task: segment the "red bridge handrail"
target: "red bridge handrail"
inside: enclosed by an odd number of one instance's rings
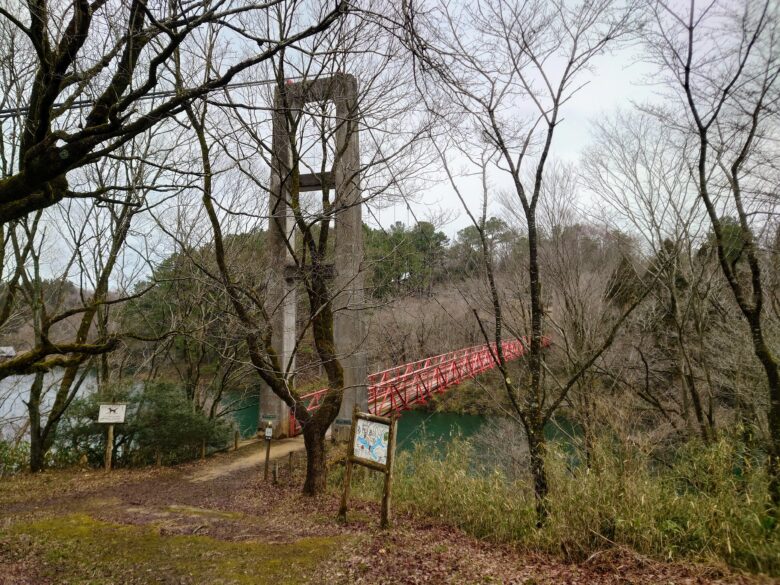
[[[424,404],[434,393],[441,393],[496,366],[495,343],[491,343],[465,348],[397,366],[372,374],[368,375],[368,410],[373,414],[383,415],[408,409],[417,404]],[[524,356],[529,346],[528,338],[523,338],[501,342],[505,360],[512,360]],[[308,411],[314,411],[319,407],[329,388],[323,388],[302,396]],[[289,425],[291,436],[299,434],[302,429],[291,411]],[[543,347],[549,347],[550,339],[545,337],[541,340]]]

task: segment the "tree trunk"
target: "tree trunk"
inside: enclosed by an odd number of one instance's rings
[[[304,495],[314,496],[324,493],[326,489],[327,479],[327,472],[325,448],[326,444],[325,436],[326,428],[322,429],[312,424],[310,420],[310,425],[303,431],[307,460],[306,476],[303,489]]]
[[[41,406],[43,383],[43,373],[37,373],[30,388],[30,394],[27,405],[30,427],[30,472],[37,472],[43,470],[46,451],[44,443],[43,429],[41,423]]]
[[[702,439],[705,444],[710,444],[712,439],[712,434],[705,416],[699,392],[696,386],[695,380],[692,372],[688,371],[684,373],[685,386],[689,391],[700,434]]]
[[[30,452],[29,467],[31,472],[37,472],[43,470],[44,454],[42,447],[42,442],[40,436],[40,426],[33,421],[31,416],[30,435]]]
[[[541,388],[543,313],[541,293],[540,267],[538,261],[538,235],[535,221],[535,217],[532,213],[526,215],[528,229],[529,271],[531,310],[531,335],[530,352],[528,357],[531,376],[531,385],[530,392],[532,397],[531,408],[531,416],[536,416],[543,407],[540,400]]]
[[[30,448],[30,471],[35,472],[42,471],[44,467],[45,455],[45,450],[43,447],[43,442],[38,433],[31,433]]]
[[[537,527],[541,527],[546,521],[548,514],[547,504],[548,484],[544,458],[545,452],[545,440],[543,426],[540,428],[528,428],[527,432],[530,460],[530,465],[534,486],[534,490],[537,518]]]
[[[780,374],[777,363],[762,338],[754,335],[754,341],[755,353],[763,366],[767,377],[770,402],[768,417],[768,423],[770,439],[768,454],[769,491],[774,507],[775,516],[780,516]]]
[[[57,423],[47,426],[48,425],[41,426],[39,415],[35,424],[31,424],[30,433],[30,471],[35,472],[43,470],[45,466],[45,459],[47,454],[51,448],[56,434]]]

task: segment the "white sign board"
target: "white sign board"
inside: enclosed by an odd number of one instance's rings
[[[273,435],[273,429],[271,426],[267,426],[269,427],[266,427],[264,435],[266,440],[271,440]]]
[[[358,418],[356,422],[355,437],[353,448],[353,456],[377,463],[381,465],[387,465],[387,460],[390,430],[390,425]]]
[[[98,423],[119,424],[124,423],[127,404],[100,404],[99,408]]]

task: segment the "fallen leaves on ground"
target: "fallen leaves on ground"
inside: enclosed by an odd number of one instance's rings
[[[296,552],[296,543],[311,543],[314,538],[327,543],[327,557],[303,577],[296,573],[294,581],[316,584],[480,584],[495,583],[525,585],[560,584],[741,584],[778,583],[770,578],[738,574],[720,567],[658,562],[618,548],[598,552],[582,564],[567,563],[553,557],[475,539],[454,528],[404,514],[395,518],[393,528],[385,532],[378,528],[379,510],[375,503],[353,501],[346,526],[337,522],[338,496],[331,494],[312,499],[301,495],[301,464],[291,476],[283,465],[278,486],[263,482],[259,465],[208,481],[188,481],[195,471],[209,465],[222,465],[234,458],[247,456],[239,452],[215,457],[208,461],[164,469],[120,470],[110,473],[74,470],[22,476],[0,481],[0,585],[42,585],[58,583],[64,574],[70,583],[214,583],[214,575],[182,574],[181,565],[162,563],[153,571],[136,557],[116,568],[95,566],[96,574],[87,570],[87,561],[46,549],[46,541],[18,529],[49,518],[84,517],[94,519],[102,534],[100,544],[111,552],[111,534],[121,534],[116,546],[133,546],[134,539],[150,533],[167,547],[175,540],[201,551],[203,542],[226,543],[219,557],[228,569],[218,583],[261,583],[263,578],[236,570],[246,553],[241,547],[277,545],[281,558],[268,562],[284,565],[282,550]]]

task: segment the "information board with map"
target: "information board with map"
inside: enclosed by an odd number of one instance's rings
[[[344,487],[338,516],[341,522],[346,522],[353,464],[358,465],[383,473],[385,477],[381,511],[380,527],[386,528],[390,525],[391,489],[393,476],[394,454],[397,430],[397,419],[393,417],[387,417],[361,412],[355,407],[353,411],[352,422],[346,460],[344,480]]]
[[[360,418],[359,417],[356,421],[353,449],[353,455],[358,458],[372,461],[381,465],[387,465],[387,460],[390,431],[390,424],[372,421]]]

